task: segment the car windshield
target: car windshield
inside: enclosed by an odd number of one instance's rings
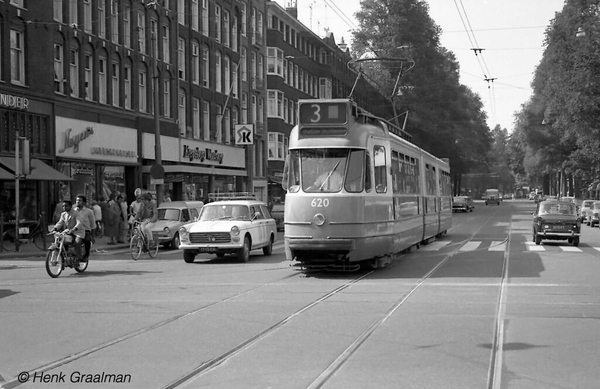
[[[582,207],[591,207],[593,205],[593,201],[584,201],[582,205]]]
[[[202,221],[208,221],[222,219],[228,219],[249,220],[249,211],[247,206],[243,205],[225,204],[220,204],[212,205],[208,204],[210,205],[206,205],[202,208],[199,220]]]
[[[542,205],[540,210],[540,214],[563,215],[575,215],[575,208],[574,204],[570,203],[547,203]]]
[[[456,197],[455,196],[454,201],[466,201],[467,199],[467,197]]]
[[[171,209],[173,208],[165,209],[159,208],[158,211],[158,219],[161,220],[178,221],[180,218],[180,210],[178,209]]]

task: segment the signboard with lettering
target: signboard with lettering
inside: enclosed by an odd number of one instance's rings
[[[252,145],[254,136],[253,135],[254,131],[253,124],[239,124],[235,126],[235,145]]]
[[[56,117],[56,156],[64,158],[130,163],[136,163],[138,159],[137,144],[137,129],[129,128],[62,117]]]
[[[348,121],[348,102],[317,101],[311,102],[301,102],[299,106],[299,121],[301,125],[344,124]]]

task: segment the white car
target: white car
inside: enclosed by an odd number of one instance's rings
[[[276,221],[271,217],[267,205],[263,202],[255,200],[234,200],[215,201],[204,205],[197,221],[183,225],[179,230],[180,243],[179,248],[183,250],[183,258],[186,263],[192,263],[198,254],[207,253],[213,253],[220,257],[228,253],[235,253],[240,261],[245,262],[249,260],[251,250],[262,248],[264,255],[270,255],[277,235]]]

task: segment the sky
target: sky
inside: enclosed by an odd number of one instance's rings
[[[460,66],[460,81],[480,96],[487,114],[489,127],[493,129],[497,124],[511,132],[514,126],[514,113],[520,111],[522,105],[532,96],[531,83],[535,69],[542,57],[543,51],[544,32],[556,13],[562,10],[565,0],[427,0],[430,18],[442,29],[441,45],[455,54]],[[343,40],[350,45],[352,38],[351,31],[359,26],[354,15],[360,8],[360,0],[275,0],[284,8],[292,2],[297,1],[298,19],[319,36],[325,37],[327,27],[334,35],[338,44]],[[482,49],[476,56],[473,48]]]

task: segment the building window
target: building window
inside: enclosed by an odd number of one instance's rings
[[[233,65],[232,76],[232,80],[231,93],[234,98],[238,98],[238,76],[239,78],[238,69],[238,65],[234,63]]]
[[[111,38],[113,43],[118,44],[119,40],[119,30],[118,32],[119,24],[119,7],[118,0],[112,0],[111,3]]]
[[[186,95],[185,90],[181,89],[180,88],[178,96],[178,118],[180,134],[182,136],[189,137],[190,134],[187,133],[187,126],[186,121],[187,117],[186,106]]]
[[[138,41],[138,51],[143,54],[147,53],[146,52],[146,30],[145,15],[142,13],[138,13],[137,16]]]
[[[123,73],[124,89],[123,93],[124,101],[124,108],[127,109],[131,109],[131,91],[132,93],[131,84],[131,67],[127,65],[125,65],[123,69]]]
[[[234,15],[233,20],[233,22],[231,26],[231,47],[234,52],[238,52],[238,35],[237,37],[238,32],[237,25],[238,19]]]
[[[222,25],[223,33],[223,44],[226,48],[230,46],[230,25],[229,23],[230,15],[228,11],[224,11],[223,14],[223,27]]]
[[[93,79],[93,55],[90,53],[86,53],[84,59],[84,71],[85,93],[85,99],[89,101],[93,101],[94,84]]]
[[[193,30],[198,31],[199,27],[199,9],[198,0],[192,0],[191,7],[191,26]]]
[[[269,47],[267,50],[268,55],[267,66],[267,75],[277,75],[284,78],[284,68],[283,63],[284,59],[284,55],[283,51],[277,48],[273,47]]]
[[[202,127],[204,135],[204,140],[210,140],[210,104],[206,101],[202,101]]]
[[[284,119],[284,93],[278,90],[268,90],[268,98],[267,113],[268,117],[274,117]]]
[[[218,92],[222,92],[222,78],[221,57],[221,52],[217,51],[215,54],[215,90]]]
[[[69,57],[70,64],[70,95],[73,97],[79,97],[79,51],[75,49],[70,49],[70,59]]]
[[[255,95],[251,95],[251,100],[252,118],[252,123],[256,125],[258,116],[257,113],[257,98]]]
[[[162,36],[163,44],[163,61],[167,63],[170,63],[170,40],[169,25],[170,24],[166,23],[163,26],[163,38]]]
[[[139,95],[139,112],[147,112],[148,109],[147,104],[147,75],[145,70],[140,70],[138,75]]]
[[[106,20],[105,7],[105,0],[98,0],[98,14],[97,18],[98,28],[98,36],[101,38],[106,38],[106,25],[105,18]]]
[[[247,4],[243,2],[241,5],[241,15],[242,19],[241,30],[241,35],[245,37],[247,36]]]
[[[232,87],[231,83],[230,62],[230,58],[227,56],[224,57],[223,68],[224,79],[225,93],[227,95],[229,95],[231,91]]]
[[[285,147],[286,149],[287,139],[283,133],[275,132],[268,132],[268,160],[275,160],[284,161],[286,153]]]
[[[58,22],[63,22],[63,19],[62,0],[54,0],[53,3],[53,19]],[[89,1],[91,0],[86,0]]]
[[[124,4],[123,7],[123,43],[126,48],[131,48],[131,9],[129,5],[130,4]]]
[[[194,139],[200,139],[200,131],[201,127],[200,118],[200,101],[199,99],[194,97],[192,100],[193,110],[192,121],[193,131],[192,135]]]
[[[209,0],[202,0],[202,34],[206,36],[209,36],[209,28],[210,24],[209,19]]]
[[[70,25],[74,28],[78,28],[78,3],[75,1],[69,1],[69,21]]]
[[[158,23],[156,19],[150,19],[150,23],[151,49],[150,56],[158,60],[159,56],[159,52],[158,47],[159,47],[158,40]]]
[[[202,77],[203,87],[208,88],[210,87],[210,59],[209,54],[210,52],[208,46],[203,46],[202,50],[203,52],[203,58]]]
[[[232,133],[231,128],[231,119],[230,115],[231,115],[230,109],[226,106],[223,119],[223,127],[225,131],[225,142],[226,144],[230,144],[232,143],[232,139],[231,137]]]
[[[171,96],[170,98],[171,82],[170,77],[169,77],[163,81],[164,90],[163,93],[164,101],[163,106],[164,104],[164,117],[169,118],[172,116],[171,109]]]
[[[239,65],[241,69],[241,78],[243,82],[247,82],[247,61],[246,54],[247,52],[245,47],[241,47],[240,65]]]
[[[198,42],[192,42],[192,59],[191,63],[192,69],[191,68],[192,78],[192,82],[195,84],[199,85],[200,81],[200,67],[199,46]]]
[[[64,92],[64,70],[63,50],[63,46],[59,44],[54,44],[54,69],[55,77],[54,75],[55,92],[63,94]]]
[[[99,67],[98,71],[99,77],[99,102],[105,104],[106,104],[107,100],[107,62],[106,58],[99,57],[99,64],[98,62]]]
[[[217,4],[215,4],[215,14],[214,25],[215,37],[214,37],[216,42],[221,42],[221,6]]]
[[[179,25],[180,24],[185,26],[186,24],[185,15],[186,17],[186,12],[185,5],[186,1],[184,0],[178,0],[178,6],[177,4],[178,10],[178,14],[177,12],[178,18]]]
[[[92,27],[92,1],[90,0],[84,0],[83,3],[83,12],[84,16],[83,25],[83,29],[86,33],[91,34],[93,30]],[[54,3],[56,6],[56,1]]]
[[[241,102],[242,110],[241,124],[247,124],[248,122],[248,100],[247,93],[242,93],[242,98]]]
[[[24,37],[22,31],[11,30],[10,33],[11,62],[11,81],[16,84],[25,85],[25,74],[24,51]]]
[[[112,80],[112,105],[115,106],[120,106],[120,90],[119,86],[120,72],[119,62],[113,62],[112,65],[112,70],[111,74]]]
[[[185,72],[185,39],[179,37],[178,42],[178,75],[179,79],[185,80],[186,79]]]
[[[216,118],[216,123],[215,130],[216,128],[215,141],[218,143],[222,143],[223,117],[223,108],[221,105],[217,105],[216,108],[217,113]]]

